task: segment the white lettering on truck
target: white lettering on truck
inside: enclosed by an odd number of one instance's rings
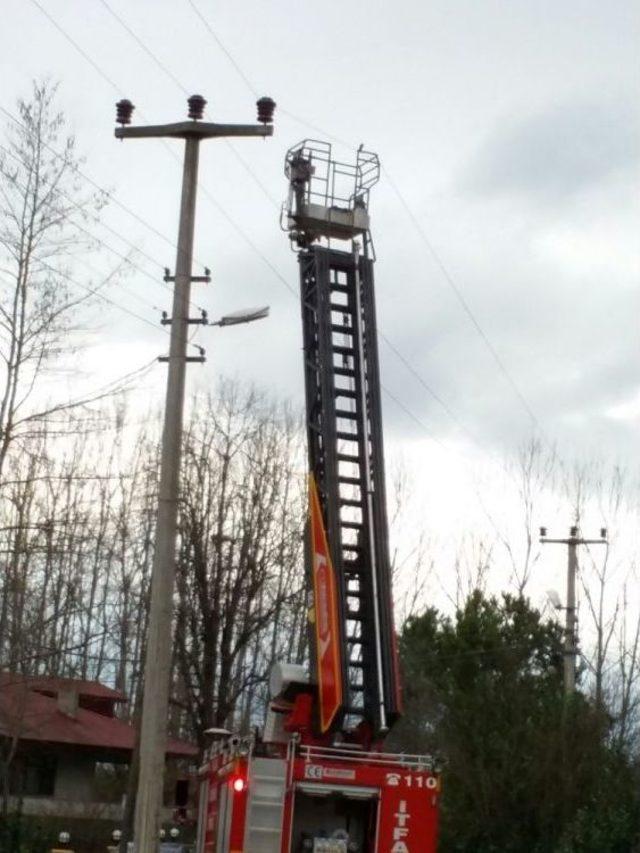
[[[409,829],[406,825],[411,816],[407,811],[407,804],[405,800],[401,800],[399,804],[398,809],[394,816],[396,821],[393,830],[393,839],[394,843],[391,849],[390,853],[411,853],[408,847],[404,840],[409,834]]]

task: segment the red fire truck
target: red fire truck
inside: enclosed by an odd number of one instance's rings
[[[276,664],[270,676],[270,702],[263,734],[248,736],[219,732],[202,769],[197,853],[435,853],[440,780],[430,757],[383,752],[383,741],[402,710],[391,591],[373,272],[373,250],[369,228],[369,193],[379,177],[378,156],[359,148],[355,164],[334,161],[330,144],[306,140],[287,152],[285,172],[289,180],[289,197],[285,209],[285,226],[299,258],[309,465],[309,515],[306,568],[312,603],[309,612],[311,651],[309,669],[295,664]]]

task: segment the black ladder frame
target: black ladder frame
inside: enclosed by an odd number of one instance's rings
[[[326,248],[316,245],[299,252],[309,463],[317,485],[329,548],[337,580],[344,705],[334,722],[334,730],[352,731],[365,721],[374,736],[383,736],[400,714],[398,666],[394,632],[387,522],[381,409],[372,260],[365,255]],[[365,470],[369,469],[369,490]]]

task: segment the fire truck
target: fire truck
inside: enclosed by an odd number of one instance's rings
[[[270,675],[270,702],[261,736],[218,732],[201,770],[197,853],[435,853],[440,778],[430,757],[384,752],[384,739],[403,711],[393,617],[374,290],[374,252],[370,233],[369,195],[381,172],[377,155],[359,148],[354,164],[337,162],[328,143],[306,140],[287,151],[285,173],[289,181],[289,194],[283,210],[283,225],[298,256],[302,317],[309,470],[309,510],[305,561],[309,592],[310,666],[276,663]]]

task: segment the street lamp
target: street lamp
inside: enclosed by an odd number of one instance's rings
[[[547,597],[555,609],[558,610],[564,609],[558,592],[554,589],[548,589],[547,592]]]
[[[242,310],[225,315],[220,320],[210,323],[209,325],[222,327],[250,323],[265,318],[269,316],[270,306],[264,306],[257,308]]]
[[[204,735],[208,736],[213,740],[220,740],[227,737],[231,734],[230,730],[222,727],[212,727],[204,730]]]

